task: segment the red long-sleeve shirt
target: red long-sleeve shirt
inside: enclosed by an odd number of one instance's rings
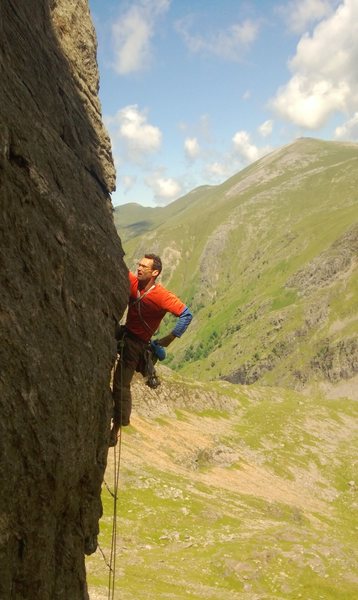
[[[129,271],[130,290],[130,294],[126,324],[127,329],[141,339],[148,342],[152,336],[157,330],[164,316],[168,312],[178,317],[182,314],[187,306],[176,296],[158,283],[147,293],[138,289],[138,279],[135,274]]]

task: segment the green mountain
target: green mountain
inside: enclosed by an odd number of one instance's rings
[[[131,269],[145,251],[161,254],[164,265],[162,283],[180,296],[193,310],[194,320],[186,334],[172,346],[168,361],[170,367],[201,380],[224,378],[234,383],[249,384],[258,381],[262,384],[302,388],[320,381],[333,386],[351,380],[358,370],[357,325],[358,185],[358,144],[301,139],[264,157],[218,186],[202,186],[164,208],[144,208],[134,204],[115,209],[115,221],[125,249],[127,266]]]
[[[213,188],[213,186],[202,186],[195,189],[185,196],[174,202],[164,207],[144,207],[137,203],[129,203],[115,208],[114,213],[114,220],[116,227],[123,243],[132,238],[140,236],[155,229],[160,225],[164,224],[170,219],[177,218],[181,219],[181,214],[188,206],[192,206],[200,199],[204,199],[207,192]]]

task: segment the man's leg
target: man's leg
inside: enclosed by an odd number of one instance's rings
[[[121,426],[129,425],[132,406],[132,402],[130,386],[135,371],[143,353],[143,344],[127,336],[122,340],[121,355],[116,366],[113,379],[113,393],[112,391],[114,405],[113,424],[110,440],[110,446],[116,445],[118,432]]]
[[[114,426],[118,432],[120,425],[126,426],[129,425],[132,406],[132,402],[130,386],[135,370],[135,366],[132,364],[126,364],[120,356],[115,370],[113,382],[113,390],[114,412],[113,418]]]

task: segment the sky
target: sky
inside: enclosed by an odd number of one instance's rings
[[[114,206],[135,202],[145,206],[164,206],[201,185],[219,184],[269,152],[302,137],[358,142],[358,0],[88,0],[97,35],[101,101],[103,118],[111,139],[113,155],[117,171],[117,190],[111,195]]]

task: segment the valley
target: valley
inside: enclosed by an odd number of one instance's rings
[[[252,386],[236,386],[222,381],[212,386],[184,379],[163,369],[161,373],[162,383],[158,393],[145,387],[139,377],[134,386],[136,408],[130,428],[123,428],[118,503],[118,538],[116,598],[126,600],[169,598],[216,599],[344,599],[355,598],[358,590],[356,571],[356,498],[358,477],[356,459],[358,425],[356,403],[349,399],[326,400],[323,395],[310,398],[290,390]],[[86,560],[91,600],[105,600],[108,572],[102,554],[98,552]],[[104,517],[101,522],[100,547],[107,558],[110,554],[113,500],[105,485],[103,489]],[[113,486],[113,450],[110,450],[106,478],[107,487]]]

